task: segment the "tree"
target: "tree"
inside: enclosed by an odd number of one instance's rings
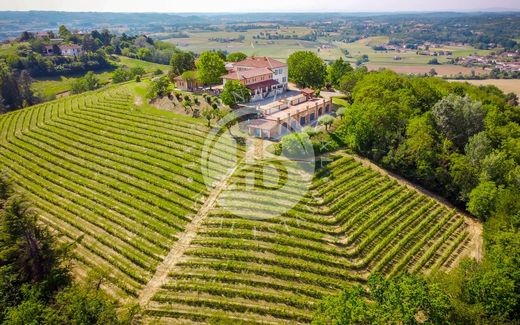
[[[507,103],[511,106],[519,106],[519,100],[517,94],[513,93],[508,93],[506,97]]]
[[[161,76],[163,77],[158,77],[152,80],[148,90],[147,97],[151,99],[157,97],[161,97],[167,94],[170,90],[170,82],[168,77],[166,76]]]
[[[221,79],[221,76],[225,74],[227,70],[226,70],[224,61],[222,59],[216,52],[207,51],[202,53],[198,60],[196,64],[199,74],[200,80],[205,84],[209,85],[219,83]]]
[[[316,54],[310,51],[297,51],[290,55],[287,61],[288,65],[289,78],[300,87],[305,87],[320,88],[325,84],[326,71],[326,67],[322,59],[317,56]]]
[[[489,138],[485,132],[481,132],[476,134],[469,138],[469,140],[464,149],[466,157],[471,164],[476,167],[480,167],[482,161],[485,157],[491,153],[492,149],[492,144]]]
[[[207,120],[207,126],[210,127],[211,125],[211,120],[217,116],[217,110],[216,110],[211,107],[210,107],[207,106],[202,109],[201,114],[202,117]]]
[[[340,59],[334,61],[331,65],[327,67],[328,77],[329,82],[331,83],[333,87],[339,87],[339,83],[341,78],[346,74],[353,71],[353,69],[349,63],[345,61],[341,58],[338,58]]]
[[[67,39],[73,34],[63,25],[62,24],[59,28],[58,33],[59,37],[65,40],[69,40]]]
[[[100,87],[100,81],[92,71],[90,71],[86,73],[84,77],[79,78],[72,83],[71,87],[71,91],[73,94],[77,94],[88,91],[96,89]]]
[[[139,48],[137,52],[137,57],[142,60],[147,61],[151,61],[152,57],[152,53],[151,53],[150,49],[146,48]]]
[[[335,120],[333,116],[327,114],[322,116],[318,119],[318,123],[325,126],[326,131],[328,131],[330,126],[334,123]]]
[[[469,195],[468,210],[470,212],[481,220],[484,221],[488,219],[491,214],[494,210],[497,197],[499,190],[494,182],[490,181],[485,181],[480,183],[477,187],[473,189]]]
[[[183,52],[179,51],[174,53],[170,61],[170,65],[172,66],[172,70],[175,76],[182,75],[185,71],[194,70],[195,68],[195,61],[194,56],[192,52]]]
[[[339,90],[344,93],[346,94],[350,94],[353,92],[354,88],[359,81],[361,81],[368,72],[367,68],[365,67],[360,67],[353,71],[349,72],[348,72],[340,78],[339,83]]]
[[[234,53],[230,53],[227,57],[227,61],[230,62],[237,62],[245,60],[247,57],[247,55],[241,52],[232,52]]]
[[[297,133],[295,132],[282,137],[281,142],[282,153],[288,157],[305,159],[313,155],[313,152],[309,152],[309,150],[312,150],[312,143],[308,134],[306,133]]]
[[[115,83],[119,83],[124,82],[129,80],[131,76],[130,76],[129,72],[124,69],[120,67],[121,68],[116,69],[113,74],[112,77],[112,82]]]
[[[456,95],[450,94],[435,104],[432,110],[433,115],[437,125],[441,133],[455,144],[459,149],[463,149],[470,137],[484,130],[484,122],[485,112],[480,102],[474,101],[467,97],[461,97]]]
[[[32,78],[27,70],[23,70],[20,74],[20,76],[18,80],[19,90],[20,95],[21,99],[26,101],[29,105],[35,104],[35,100],[31,89]]]
[[[224,88],[220,96],[223,103],[232,107],[233,107],[240,103],[244,103],[249,102],[251,95],[249,89],[243,85],[240,81],[230,80],[225,83]]]
[[[135,66],[130,69],[129,72],[131,76],[131,77],[138,76],[142,76],[146,73],[145,69],[141,66]]]
[[[199,77],[197,72],[195,71],[190,70],[188,71],[183,72],[181,76],[183,80],[187,81],[188,82],[194,82],[199,81]]]
[[[11,195],[8,185],[1,178],[0,183],[0,320],[1,322],[9,308],[15,306],[24,299],[24,288],[37,283],[40,294],[50,296],[62,286],[68,284],[68,273],[64,266],[65,253],[67,252],[66,246],[57,246],[48,231],[37,224],[36,214],[27,201],[17,195]]]

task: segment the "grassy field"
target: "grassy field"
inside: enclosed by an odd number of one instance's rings
[[[78,75],[50,77],[46,78],[35,78],[31,86],[34,93],[38,96],[42,96],[45,98],[52,98],[61,94],[67,93],[71,88],[73,82],[85,74],[78,74]],[[94,73],[100,80],[103,84],[109,83],[112,75],[112,71],[98,71]]]
[[[318,53],[318,49],[322,43],[296,40],[275,40],[254,39],[252,38],[262,32],[277,33],[284,35],[304,35],[310,33],[311,29],[303,27],[291,27],[289,28],[281,28],[280,30],[266,29],[251,30],[242,33],[238,32],[195,32],[188,33],[189,38],[176,38],[167,40],[184,50],[190,50],[199,53],[203,51],[215,49],[221,49],[230,52],[242,51],[248,55],[269,56],[277,59],[286,60],[291,53],[300,50],[308,50]],[[341,55],[341,51],[337,48],[334,49],[320,50],[319,55],[326,60],[336,59]],[[241,35],[245,37],[244,42],[239,42],[221,43],[213,41],[209,41],[210,38],[237,38]]]
[[[486,72],[481,70],[446,64],[448,59],[444,56],[438,57],[442,65],[428,65],[428,61],[433,57],[420,55],[413,50],[397,53],[391,51],[385,52],[372,50],[372,46],[386,44],[389,37],[373,37],[362,39],[353,43],[331,42],[327,39],[322,38],[315,42],[292,40],[256,40],[252,38],[261,32],[278,33],[288,35],[294,34],[303,35],[312,31],[309,28],[282,28],[281,30],[265,29],[251,30],[243,33],[235,32],[196,32],[188,33],[189,38],[177,38],[167,40],[184,50],[189,50],[198,53],[208,50],[221,49],[230,52],[241,51],[248,55],[269,56],[285,61],[291,53],[301,50],[313,51],[325,60],[330,61],[343,57],[354,64],[363,54],[369,55],[368,69],[377,70],[381,68],[389,68],[399,73],[414,74],[421,74],[428,73],[433,67],[440,75],[447,76],[461,74],[470,74],[474,69],[477,74]],[[467,46],[452,46],[436,50],[448,50],[453,52],[453,57],[469,55],[475,53],[483,55],[491,51],[477,50]],[[221,43],[208,40],[212,38],[237,38],[241,35],[245,37],[244,42],[237,42]],[[393,60],[396,55],[400,55],[401,61]],[[343,50],[349,50],[349,57],[345,56]]]
[[[520,96],[520,79],[488,79],[486,80],[449,80],[456,82],[467,82],[471,84],[479,86],[482,85],[493,85],[500,89],[505,93],[509,93],[513,92]]]
[[[132,82],[76,96],[72,96],[0,116],[0,164],[16,185],[38,209],[41,222],[62,235],[61,240],[72,241],[84,236],[75,250],[75,273],[80,280],[92,270],[107,274],[104,289],[118,299],[142,304],[145,323],[237,322],[268,323],[309,323],[318,300],[329,294],[336,293],[347,284],[365,284],[370,273],[377,271],[391,276],[401,271],[421,272],[452,267],[461,256],[468,254],[475,238],[467,219],[456,211],[342,152],[337,153],[330,164],[308,175],[290,165],[279,168],[267,161],[254,164],[241,160],[245,153],[243,147],[235,145],[228,131],[221,135],[223,140],[212,147],[217,159],[210,166],[210,187],[201,170],[201,155],[209,132],[203,121],[153,109],[139,103],[148,83]],[[281,183],[285,185],[274,194],[264,189],[276,188]],[[258,190],[254,195],[242,189],[252,187]],[[301,192],[303,182],[308,185],[309,191]]]
[[[36,78],[32,85],[33,92],[36,94],[45,98],[52,98],[68,92],[71,88],[72,83],[77,79],[83,76],[85,74],[78,74],[80,75],[61,76],[46,78]],[[166,73],[171,68],[167,65],[164,65],[121,56],[117,56],[118,60],[116,64],[130,68],[137,67],[142,67],[147,73],[151,73],[158,69],[159,69]],[[102,83],[106,84],[110,82],[112,75],[112,71],[97,71],[95,73]]]
[[[337,42],[336,45],[341,48],[349,51],[351,57],[349,61],[354,62],[364,54],[369,55],[369,61],[366,66],[372,70],[377,70],[381,68],[386,68],[391,69],[399,73],[414,74],[421,74],[428,73],[432,68],[436,70],[438,74],[443,76],[456,75],[460,73],[465,74],[470,74],[473,69],[477,74],[488,72],[482,70],[447,64],[448,60],[446,56],[441,56],[437,57],[441,65],[429,65],[427,62],[433,58],[429,56],[418,55],[415,50],[409,50],[398,53],[394,51],[373,51],[372,46],[387,44],[388,37],[371,37],[347,44]],[[444,50],[453,51],[452,57],[465,56],[475,53],[481,55],[487,54],[491,51],[483,50],[476,50],[470,47],[460,46],[449,47],[434,49],[435,51]],[[401,60],[394,60],[395,56],[401,57]]]

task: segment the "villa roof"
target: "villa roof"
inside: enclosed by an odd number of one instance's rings
[[[251,57],[244,60],[235,63],[234,66],[258,68],[268,68],[270,69],[286,67],[288,65],[287,64],[271,58],[267,57]]]
[[[279,83],[275,80],[271,79],[267,80],[266,80],[252,84],[246,85],[247,88],[253,91],[254,91],[257,89],[268,87],[278,84]]]
[[[259,76],[268,74],[272,74],[272,71],[267,68],[263,67],[265,68],[258,68],[247,70],[239,71],[235,71],[221,77],[224,79],[231,80],[239,80],[251,78]]]
[[[69,44],[65,44],[63,45],[59,45],[59,48],[62,49],[80,49],[83,48],[79,45],[73,44],[67,45]]]
[[[283,119],[289,116],[293,116],[298,115],[299,112],[307,111],[307,108],[313,108],[314,106],[321,105],[327,102],[327,100],[322,98],[318,99],[314,99],[310,100],[294,105],[290,106],[287,108],[265,116],[266,119],[271,120],[276,120],[279,118]]]

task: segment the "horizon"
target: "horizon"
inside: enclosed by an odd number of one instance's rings
[[[261,3],[244,2],[235,0],[218,2],[207,0],[173,3],[160,0],[150,0],[145,3],[139,2],[129,3],[123,0],[115,0],[111,1],[99,0],[68,2],[56,0],[41,1],[27,0],[12,1],[0,0],[0,11],[48,11],[71,12],[96,12],[119,13],[152,13],[209,14],[214,13],[218,14],[273,13],[370,13],[417,13],[440,12],[505,12],[510,11],[515,12],[520,11],[520,2],[515,0],[496,0],[491,6],[488,1],[480,0],[462,0],[454,2],[450,0],[439,0],[435,1],[429,0],[418,3],[412,0],[390,1],[366,0],[323,0],[319,2],[311,0],[305,0],[281,2],[277,0],[265,0]]]

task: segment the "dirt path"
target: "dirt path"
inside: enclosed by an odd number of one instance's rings
[[[238,167],[240,163],[237,163],[214,188],[197,214],[187,226],[179,238],[174,244],[170,251],[161,264],[158,266],[154,275],[143,289],[138,298],[140,306],[145,307],[149,302],[153,296],[165,282],[170,271],[180,260],[191,243],[196,236],[199,229],[209,212],[214,206],[220,194],[226,188],[227,183]]]
[[[466,230],[469,235],[469,242],[464,253],[459,255],[452,264],[452,267],[456,266],[463,257],[468,256],[480,261],[483,256],[483,239],[482,235],[483,231],[483,227],[481,223],[476,220],[470,215],[464,211],[458,208],[442,197],[413,183],[398,175],[384,169],[367,159],[354,154],[348,154],[363,165],[371,168],[381,173],[389,176],[396,180],[399,183],[411,189],[435,199],[448,207],[457,211],[457,213],[463,216],[467,226]]]

